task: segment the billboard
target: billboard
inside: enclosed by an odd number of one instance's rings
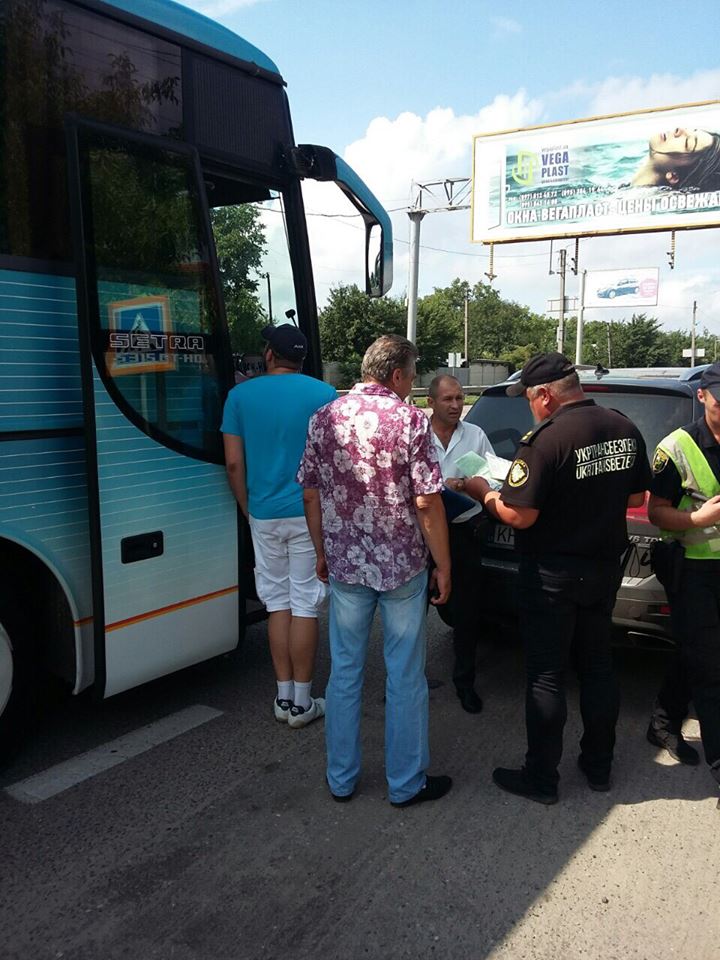
[[[659,268],[625,268],[621,270],[586,271],[585,280],[584,306],[588,308],[603,307],[657,306],[659,282]]]
[[[720,100],[628,114],[609,116],[476,136],[473,146],[472,242],[491,243],[706,227],[720,225]]]

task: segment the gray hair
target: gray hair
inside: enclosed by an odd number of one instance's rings
[[[535,399],[540,389],[544,388],[557,400],[562,401],[581,390],[580,382],[577,372],[575,370],[566,377],[544,384],[529,386],[526,391],[526,396],[530,399]]]
[[[462,386],[457,378],[448,374],[440,374],[433,378],[428,388],[428,396],[433,399],[436,399],[438,395],[442,381],[447,380],[452,381],[458,385],[462,391]]]
[[[363,381],[373,380],[383,384],[391,380],[393,370],[400,369],[404,372],[408,372],[417,360],[419,355],[416,346],[404,337],[394,334],[382,335],[372,343],[365,353],[362,363],[361,374]]]

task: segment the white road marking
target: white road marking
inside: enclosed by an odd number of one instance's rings
[[[76,757],[58,764],[40,773],[8,786],[5,792],[23,803],[34,804],[50,798],[125,761],[141,754],[221,715],[222,711],[202,705],[197,705],[180,711],[116,739]]]

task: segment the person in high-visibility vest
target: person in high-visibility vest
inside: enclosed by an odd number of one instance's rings
[[[681,668],[670,672],[659,694],[648,732],[648,740],[684,763],[698,763],[697,753],[682,738],[682,724],[692,697],[699,722],[705,758],[716,781],[720,786],[720,363],[715,363],[703,371],[697,397],[704,406],[703,416],[668,435],[657,446],[653,460],[653,475],[648,510],[650,521],[660,527],[662,539],[679,541],[683,547],[675,584],[666,587],[672,612],[672,624],[679,646]]]

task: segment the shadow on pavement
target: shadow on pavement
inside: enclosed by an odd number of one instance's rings
[[[294,958],[538,958],[542,960],[655,956],[674,936],[657,921],[668,874],[674,886],[682,882],[675,846],[693,857],[693,835],[678,824],[682,816],[708,823],[713,787],[706,769],[664,765],[644,738],[648,713],[665,665],[663,655],[619,650],[617,660],[624,695],[612,791],[592,794],[576,766],[579,714],[573,684],[561,772],[561,803],[547,808],[500,792],[489,779],[494,765],[519,766],[524,753],[523,666],[520,646],[499,635],[481,647],[479,687],[486,705],[479,717],[462,713],[450,681],[451,635],[431,613],[428,676],[445,682],[431,690],[431,772],[450,773],[456,782],[450,796],[438,802],[400,811],[387,804],[382,755],[384,713],[382,656],[376,636],[368,665],[364,705],[364,776],[354,801],[343,806],[331,802],[324,783],[324,743],[322,723],[296,732],[271,720],[272,674],[263,625],[252,629],[241,656],[207,664],[98,705],[74,702],[49,717],[38,741],[2,778],[5,784],[191,703],[204,703],[225,711],[221,718],[35,807],[24,807],[0,793],[6,885],[0,912],[9,957],[43,960],[63,956],[77,960],[124,957],[232,960],[290,956]],[[315,690],[322,690],[329,671],[326,646],[322,648]],[[656,942],[638,919],[646,913],[655,920]],[[635,933],[648,953],[634,952]]]

